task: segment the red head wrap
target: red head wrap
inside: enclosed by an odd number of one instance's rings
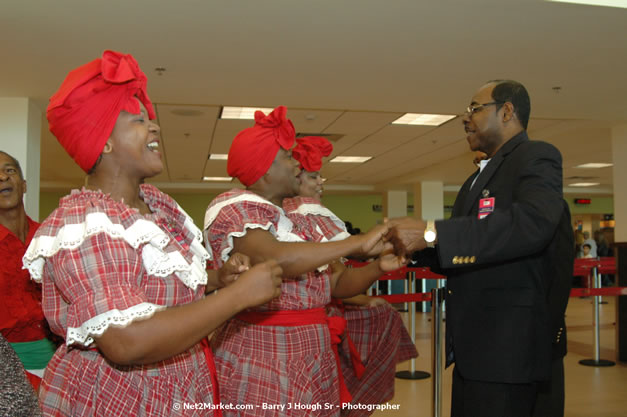
[[[227,165],[227,171],[230,176],[238,178],[243,185],[248,186],[253,184],[267,172],[275,158],[277,153],[280,148],[287,150],[291,148],[295,139],[295,130],[291,121],[286,118],[287,109],[283,106],[279,106],[266,116],[262,111],[255,112],[255,126],[242,131],[234,138],[229,151]]]
[[[69,154],[85,172],[89,171],[96,162],[112,132],[120,112],[124,110],[133,114],[140,114],[140,107],[136,97],[145,105],[150,120],[155,118],[155,113],[151,102],[146,92],[146,77],[132,56],[112,51],[105,51],[101,59],[97,59],[77,68],[70,72],[57,92],[51,98],[46,112],[50,130]]]
[[[293,158],[300,162],[301,169],[304,169],[309,172],[314,172],[319,171],[322,166],[322,158],[329,156],[332,152],[333,146],[326,138],[313,136],[309,136],[296,139],[297,143],[296,147],[292,151]]]

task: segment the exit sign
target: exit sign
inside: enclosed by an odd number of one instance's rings
[[[576,198],[575,200],[574,198],[574,203],[578,205],[588,205],[591,203],[591,199],[587,198]]]

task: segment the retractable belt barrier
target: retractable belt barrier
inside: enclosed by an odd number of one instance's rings
[[[616,274],[616,264],[614,258],[606,257],[608,258],[588,259],[576,259],[574,267],[574,276],[583,276],[587,277],[587,288],[575,289],[571,291],[571,296],[593,296],[593,320],[594,330],[593,334],[594,350],[594,358],[580,360],[579,363],[586,366],[606,367],[615,365],[615,362],[600,358],[600,304],[603,303],[601,299],[601,295],[627,295],[626,288],[622,287],[601,288],[601,274]],[[591,280],[594,286],[590,288]]]
[[[444,306],[444,295],[445,291],[441,283],[447,277],[432,272],[429,268],[421,267],[405,267],[385,274],[379,279],[388,281],[402,279],[410,281],[412,292],[404,294],[376,295],[391,303],[410,303],[409,315],[411,338],[415,345],[415,302],[432,302],[431,316],[432,320],[432,372],[434,377],[432,381],[433,395],[433,417],[441,417],[442,401],[442,378],[444,366],[444,356],[441,351],[444,337],[442,329]],[[615,362],[599,359],[600,346],[599,313],[599,300],[602,295],[609,296],[616,296],[627,295],[627,287],[619,287],[601,288],[600,274],[616,274],[616,267],[614,258],[601,258],[599,259],[576,259],[573,276],[591,276],[594,288],[576,288],[571,290],[570,297],[581,297],[594,296],[594,309],[593,307],[595,359],[580,360],[581,364],[589,366],[612,366]],[[428,373],[420,371],[415,371],[415,357],[410,360],[410,371],[397,372],[396,376],[405,379],[420,379],[430,377]],[[415,288],[416,279],[434,279],[439,280],[437,286],[428,293],[416,293]],[[347,265],[354,267],[366,266],[367,262],[349,261]]]

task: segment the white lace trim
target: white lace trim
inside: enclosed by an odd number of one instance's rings
[[[204,225],[206,242],[209,242],[208,235],[208,230],[211,225],[216,219],[219,213],[224,207],[244,201],[259,203],[266,205],[270,205],[279,210],[280,215],[277,227],[275,228],[271,221],[264,224],[256,223],[247,223],[243,225],[243,230],[229,233],[227,236],[227,245],[220,254],[221,261],[226,262],[234,246],[233,239],[244,236],[248,229],[254,229],[259,228],[268,231],[274,235],[278,241],[287,242],[302,242],[306,241],[296,234],[292,232],[294,226],[290,219],[286,216],[282,208],[275,205],[271,202],[261,197],[251,193],[240,194],[209,207],[206,212]]]
[[[204,221],[204,230],[208,229],[210,225],[214,222],[222,208],[226,206],[238,203],[243,201],[247,201],[255,203],[259,203],[272,206],[280,211],[281,215],[285,215],[282,208],[277,206],[268,200],[253,193],[243,193],[241,194],[237,194],[231,198],[209,206],[206,211]]]
[[[307,216],[308,215],[321,216],[330,218],[333,222],[336,225],[345,232],[347,231],[345,224],[340,218],[327,208],[319,204],[309,204],[308,203],[299,205],[297,209],[290,212]]]
[[[332,237],[329,241],[333,242],[338,241],[344,240],[350,237],[351,236],[348,232],[344,231],[343,231]]]
[[[113,309],[92,318],[83,323],[80,327],[76,328],[68,327],[66,342],[67,345],[78,344],[87,347],[94,343],[93,336],[100,336],[111,326],[124,327],[136,320],[145,319],[149,318],[157,312],[165,309],[167,307],[144,302],[124,310]]]
[[[83,223],[77,224],[67,224],[60,228],[56,236],[39,236],[32,241],[23,258],[24,269],[28,269],[33,280],[41,282],[45,260],[63,249],[71,250],[77,248],[90,236],[104,232],[112,238],[122,238],[136,250],[140,245],[147,243],[142,252],[142,262],[148,274],[153,276],[164,277],[174,273],[189,288],[196,289],[198,285],[205,285],[207,281],[207,274],[205,269],[206,261],[211,257],[202,245],[202,233],[196,228],[187,216],[185,223],[185,227],[192,231],[195,237],[190,246],[192,254],[192,261],[190,265],[178,251],[168,252],[163,250],[170,239],[155,223],[145,219],[138,219],[126,230],[121,224],[113,224],[105,213],[96,212],[87,214]]]

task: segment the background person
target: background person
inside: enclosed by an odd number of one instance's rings
[[[276,258],[284,272],[281,296],[267,304],[238,315],[212,337],[223,402],[258,406],[253,410],[226,411],[229,416],[247,417],[295,415],[302,416],[339,416],[340,408],[324,406],[351,400],[338,368],[338,347],[346,323],[338,317],[327,317],[325,309],[332,296],[347,297],[361,293],[370,286],[373,277],[366,276],[332,281],[328,263],[351,254],[377,255],[385,248],[381,238],[387,231],[387,226],[378,226],[365,235],[352,236],[340,241],[320,243],[310,239],[314,231],[299,227],[286,216],[281,206],[284,199],[297,195],[300,184],[298,163],[292,159],[290,150],[295,140],[295,131],[291,121],[286,119],[287,108],[280,106],[267,115],[259,111],[255,113],[255,125],[242,131],[234,138],[229,151],[227,166],[228,174],[239,179],[246,189],[235,189],[219,195],[209,204],[205,217],[206,243],[214,255],[214,265],[219,266],[233,250],[249,256],[253,264],[267,258]],[[389,254],[387,264],[396,263],[394,268],[401,266],[401,261]],[[309,407],[292,411],[280,409],[280,405]],[[263,409],[263,403],[278,406],[272,409]]]
[[[11,346],[0,333],[0,415],[4,416],[19,417],[38,417],[42,415],[34,390],[26,377],[26,372],[19,358]]]
[[[416,357],[418,353],[414,344],[405,328],[399,313],[384,299],[361,294],[356,296],[342,299],[334,298],[328,308],[328,315],[341,316],[346,319],[348,337],[342,344],[344,354],[340,355],[342,372],[354,404],[381,404],[393,399],[396,368],[397,363]],[[296,138],[297,144],[292,151],[293,158],[301,164],[299,196],[283,200],[283,207],[288,217],[296,224],[304,224],[303,228],[320,232],[317,239],[332,241],[346,238],[350,236],[341,220],[320,202],[323,189],[323,182],[319,171],[322,166],[322,158],[331,154],[333,146],[327,139],[319,137]],[[333,273],[338,277],[344,274],[371,274],[380,278],[385,267],[380,265],[379,259],[361,268],[347,269],[340,260],[332,261]],[[349,340],[353,343],[364,368],[355,364],[350,352]],[[374,411],[352,409],[346,415],[355,417],[371,415]],[[343,279],[351,279],[347,275]]]
[[[245,308],[266,302],[280,293],[280,268],[271,260],[242,273],[238,280],[215,295],[204,297],[208,276],[204,265],[209,256],[202,245],[202,233],[177,203],[144,180],[160,173],[163,167],[159,150],[159,126],[152,121],[156,115],[146,92],[146,78],[132,56],[105,50],[103,56],[70,72],[48,106],[47,115],[51,131],[70,155],[88,175],[85,187],[61,199],[59,207],[41,224],[24,257],[24,263],[34,279],[43,281],[44,312],[53,332],[66,339],[47,367],[39,396],[44,415],[98,416],[139,415],[221,415],[221,411],[184,409],[183,404],[218,402],[217,381],[212,357],[206,338],[218,325]],[[236,262],[221,271],[228,274],[242,272]],[[217,281],[216,273],[210,279]]]
[[[56,350],[56,345],[51,339],[52,335],[43,314],[41,303],[41,286],[31,280],[27,270],[22,269],[22,258],[39,225],[26,214],[23,201],[23,196],[27,188],[19,162],[9,154],[0,150],[0,256],[2,260],[0,267],[0,333],[8,340],[20,359],[34,388],[38,388],[46,366]]]

